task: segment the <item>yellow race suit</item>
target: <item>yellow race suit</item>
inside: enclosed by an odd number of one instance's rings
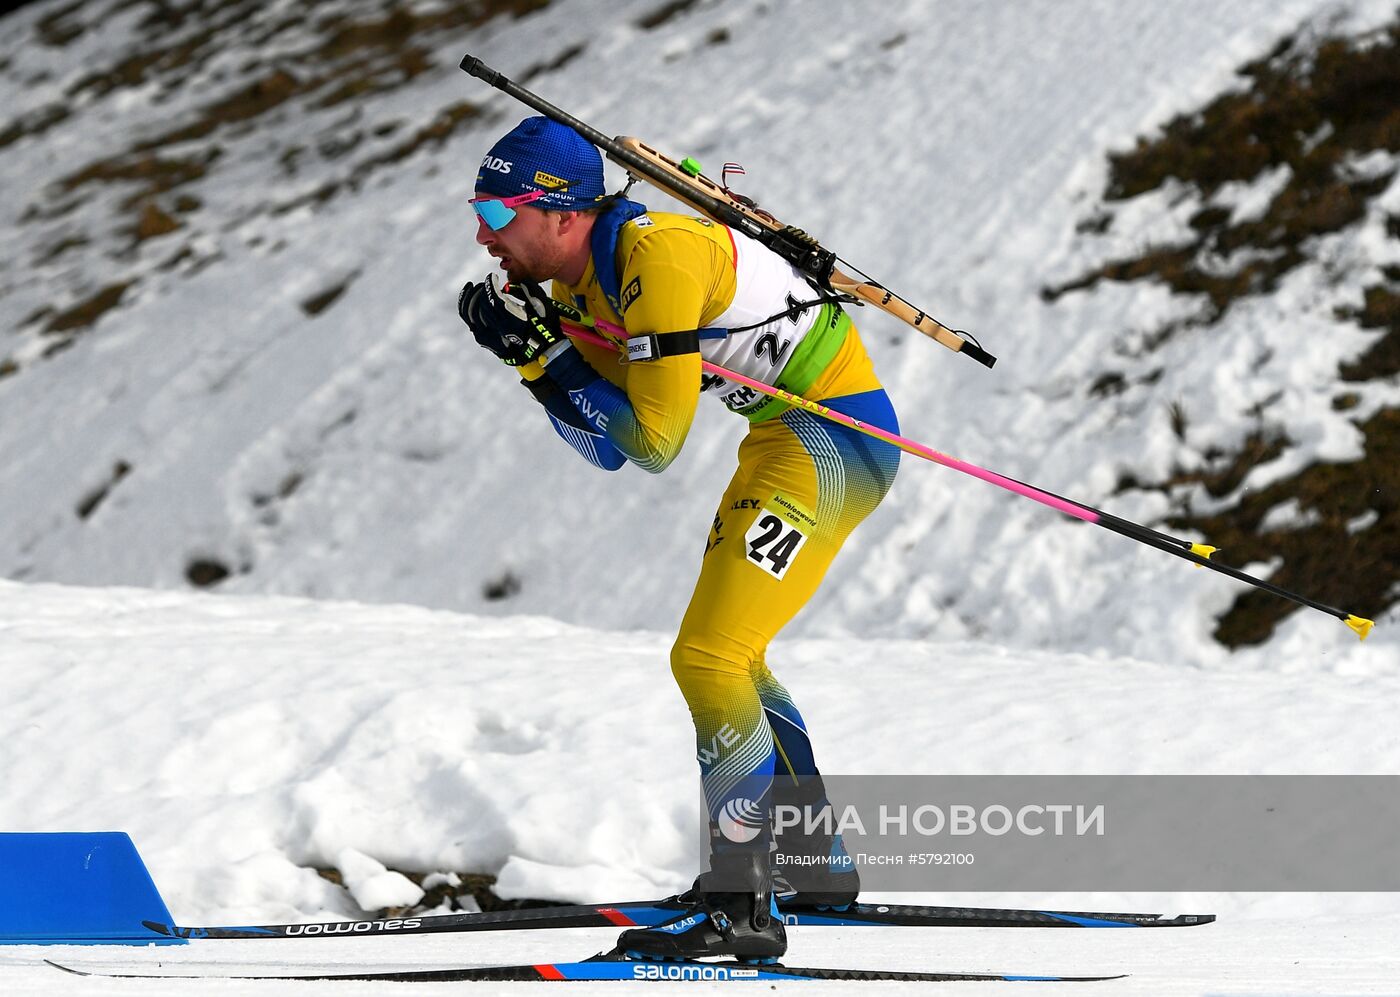
[[[713,518],[695,589],[671,652],[672,672],[691,710],[712,832],[724,843],[762,840],[771,782],[817,775],[806,726],[791,697],[769,669],[765,654],[772,637],[809,601],[850,531],[876,507],[892,484],[900,458],[898,448],[702,371],[701,356],[720,366],[790,390],[895,433],[899,427],[853,323],[785,261],[748,237],[708,220],[648,211],[636,204],[624,219],[600,217],[588,266],[577,285],[553,284],[553,297],[627,330],[632,356],[580,341],[548,364],[524,369],[526,380],[550,378],[583,419],[552,418],[561,435],[592,462],[611,469],[627,460],[651,472],[663,471],[682,447],[701,393],[713,394],[750,421],[733,476]],[[693,330],[745,330],[688,337]],[[616,270],[601,282],[598,270]]]

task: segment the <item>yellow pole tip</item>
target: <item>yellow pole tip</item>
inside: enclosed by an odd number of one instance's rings
[[[1354,615],[1349,615],[1345,621],[1346,625],[1357,633],[1360,640],[1364,641],[1371,630],[1374,626],[1374,621],[1358,617]]]
[[[1192,543],[1190,548],[1191,552],[1208,560],[1213,553],[1217,552],[1219,548],[1204,544]],[[1196,563],[1195,567],[1200,568],[1204,566]]]

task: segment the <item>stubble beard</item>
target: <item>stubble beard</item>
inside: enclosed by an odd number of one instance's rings
[[[527,263],[516,257],[511,257],[511,264],[506,271],[508,279],[513,282],[528,281],[539,284],[555,278],[563,266],[563,254],[557,247],[550,245],[521,247],[533,257],[532,263]]]
[[[513,263],[506,271],[507,280],[512,283],[518,283],[524,281],[533,281],[535,278],[531,275],[530,271],[517,263]]]

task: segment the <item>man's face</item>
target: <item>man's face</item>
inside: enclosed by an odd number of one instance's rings
[[[529,280],[540,282],[555,278],[564,262],[564,250],[557,237],[559,216],[531,205],[515,207],[516,216],[501,230],[493,230],[478,216],[476,239],[495,258],[512,281]]]

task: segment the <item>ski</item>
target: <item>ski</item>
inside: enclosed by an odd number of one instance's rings
[[[351,921],[225,926],[185,926],[148,920],[141,923],[157,935],[187,939],[324,937],[597,927],[646,927],[666,923],[687,907],[676,899],[653,901],[557,906],[455,914]],[[1093,928],[1197,926],[1215,921],[1214,914],[1190,914],[1167,918],[1157,914],[1084,912],[857,903],[844,910],[785,911],[782,915],[787,926],[1022,927]]]
[[[612,952],[576,962],[550,963],[434,969],[295,974],[198,974],[94,971],[45,960],[51,967],[79,976],[111,978],[420,982],[608,981],[648,981],[745,982],[799,979],[857,981],[902,981],[923,982],[990,981],[1088,982],[1122,978],[1123,974],[1104,976],[1064,976],[1021,974],[934,972],[785,966],[781,964],[755,965],[733,962],[712,963],[693,961],[663,962],[631,960]]]

